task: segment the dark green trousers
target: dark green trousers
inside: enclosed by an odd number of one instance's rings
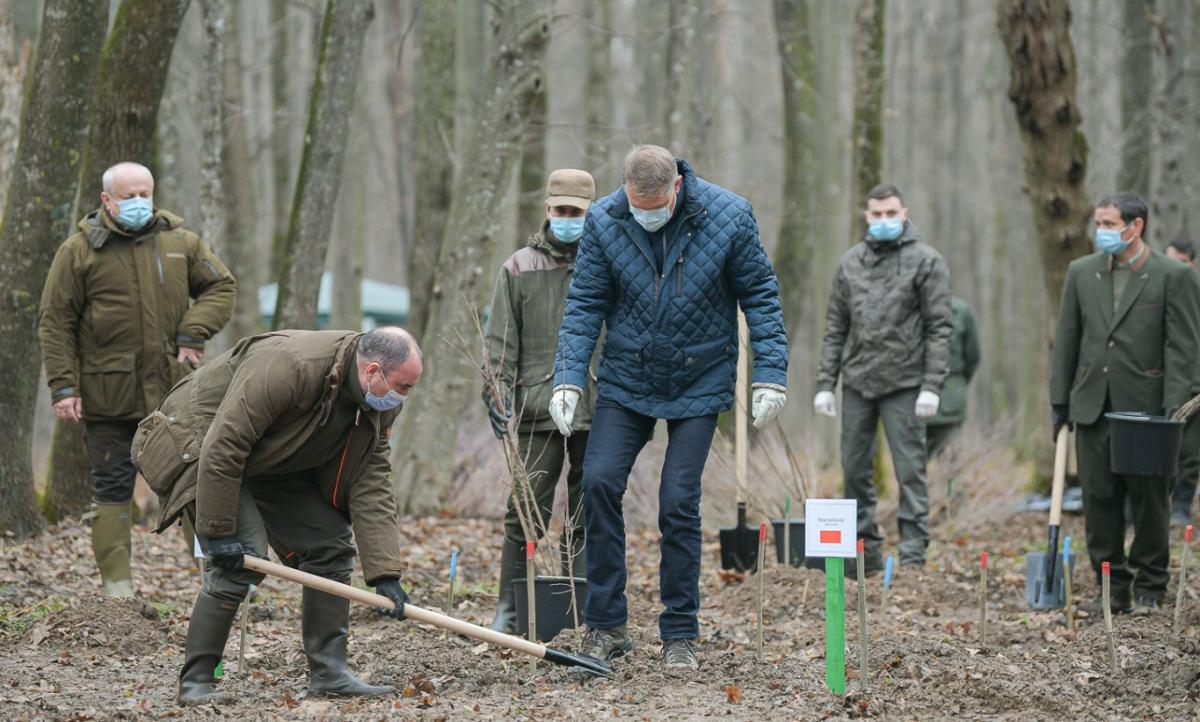
[[[1178,471],[1173,487],[1172,496],[1172,509],[1190,518],[1193,500],[1196,494],[1197,484],[1200,473],[1200,413],[1190,417],[1184,433]]]
[[[1168,584],[1170,485],[1166,478],[1114,474],[1111,469],[1110,426],[1102,415],[1096,423],[1076,426],[1076,445],[1080,482],[1083,498],[1087,545],[1092,567],[1098,579],[1103,561],[1110,562],[1112,593],[1114,600],[1129,601],[1131,593],[1161,600]],[[1133,540],[1127,555],[1124,546],[1126,523],[1126,498],[1129,502],[1134,532]]]
[[[857,499],[858,537],[864,539],[867,557],[880,557],[884,540],[875,522],[877,499],[873,478],[874,464],[877,448],[877,427],[881,420],[892,456],[899,487],[898,525],[901,539],[899,554],[901,564],[924,564],[929,538],[928,520],[929,510],[926,473],[926,424],[914,414],[919,388],[901,390],[880,398],[868,400],[853,389],[843,387],[841,450],[845,497]]]

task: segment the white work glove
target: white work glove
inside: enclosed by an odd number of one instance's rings
[[[551,417],[560,433],[569,437],[571,433],[571,427],[577,405],[581,396],[579,390],[565,388],[554,391],[549,407]]]
[[[925,418],[936,416],[939,406],[940,399],[937,393],[922,390],[919,394],[915,406],[916,417]]]
[[[814,409],[817,414],[833,418],[837,416],[836,405],[836,401],[834,393],[829,391],[822,391],[817,393],[814,399],[813,404]]]
[[[775,389],[767,388],[754,388],[752,394],[752,411],[754,427],[761,429],[776,417],[786,402],[786,394]]]

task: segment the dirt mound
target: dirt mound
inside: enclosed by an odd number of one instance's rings
[[[96,650],[123,656],[145,655],[154,653],[169,643],[168,630],[154,607],[137,600],[96,596],[79,600],[32,623],[21,633],[6,637],[1,643],[8,647],[43,647]]]

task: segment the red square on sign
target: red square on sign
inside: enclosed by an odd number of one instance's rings
[[[819,539],[821,543],[836,544],[841,543],[841,532],[837,530],[821,530],[819,533]]]

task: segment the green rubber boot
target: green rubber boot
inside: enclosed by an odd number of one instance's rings
[[[92,503],[92,546],[95,559],[101,574],[104,593],[108,596],[130,598],[134,596],[134,591],[130,566],[131,546],[132,501],[115,504]]]

